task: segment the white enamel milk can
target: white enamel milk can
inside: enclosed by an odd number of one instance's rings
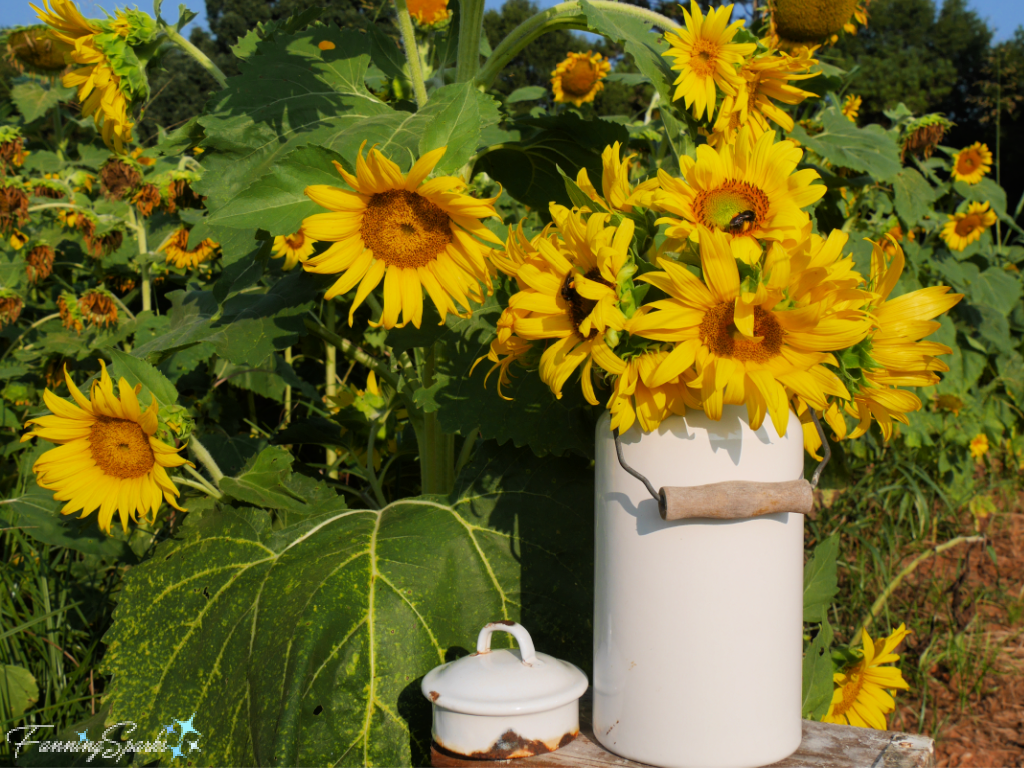
[[[801,743],[802,608],[804,514],[772,509],[812,509],[811,487],[803,478],[803,435],[798,417],[791,412],[786,437],[779,437],[768,417],[757,431],[751,430],[743,406],[726,406],[719,422],[698,411],[666,419],[657,431],[643,434],[637,425],[620,438],[624,464],[649,480],[650,489],[620,464],[607,413],[600,419],[596,433],[596,555],[593,732],[604,747],[617,755],[662,768],[739,768],[768,765],[793,753]],[[689,505],[689,519],[670,519],[681,514],[672,504]],[[747,519],[713,519],[751,514]]]

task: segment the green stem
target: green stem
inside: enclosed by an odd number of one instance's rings
[[[455,467],[454,454],[454,435],[444,433],[437,419],[437,411],[423,414],[422,438],[417,430],[421,468],[422,494],[448,494],[454,486]],[[423,388],[428,388],[433,385],[438,362],[444,351],[443,343],[438,342],[424,350],[421,378]]]
[[[327,341],[325,349],[325,396],[327,400],[328,410],[332,399],[336,394],[337,364],[337,346]],[[338,472],[335,466],[338,459],[338,453],[331,447],[327,447],[325,458],[328,470],[328,477],[334,480],[338,480]],[[333,300],[327,300],[325,323],[327,331],[334,335],[336,324],[336,310]]]
[[[219,485],[224,476],[224,474],[217,463],[209,452],[196,436],[192,435],[189,439],[189,447],[192,453],[199,462],[202,463],[210,474],[215,484]]]
[[[460,0],[460,12],[459,41],[456,64],[456,82],[468,82],[474,79],[480,69],[480,40],[482,32],[482,22],[485,4],[483,0]]]
[[[410,75],[418,108],[422,108],[426,103],[428,99],[423,73],[421,56],[416,42],[415,33],[408,9],[406,0],[395,0],[398,24],[409,68]]]
[[[527,19],[507,35],[495,48],[475,78],[477,85],[484,88],[489,87],[508,63],[531,42],[544,33],[561,29],[588,29],[586,18],[579,2],[572,0],[554,6]],[[677,22],[653,11],[635,6],[609,0],[591,0],[591,5],[606,13],[637,19],[665,30],[676,30],[679,26]],[[461,29],[460,31],[460,65],[462,60]]]
[[[227,78],[217,65],[198,48],[181,35],[174,27],[164,24],[162,29],[169,39],[191,56],[213,77],[222,89],[227,87]]]
[[[480,436],[480,429],[473,429],[465,438],[454,468],[454,474],[457,478],[458,475],[469,461],[472,456],[473,449],[477,440]]]
[[[377,376],[390,384],[397,390],[399,386],[398,376],[393,372],[381,361],[371,356],[356,344],[340,336],[323,326],[306,319],[305,326],[309,331],[340,350],[345,356],[369,369],[374,371]]]
[[[366,469],[367,479],[374,493],[376,499],[380,508],[387,506],[387,501],[383,493],[380,481],[377,477],[374,467],[374,459],[375,441],[378,425],[382,420],[386,421],[389,411],[380,419],[375,419],[369,423],[369,434],[367,452],[367,462]]]
[[[291,385],[286,385],[284,396],[284,406],[283,425],[286,426],[290,423],[291,418],[292,400],[292,389]],[[290,346],[285,349],[284,357],[286,364],[291,368],[293,364],[293,358],[292,347]]]
[[[858,642],[863,630],[869,627],[884,607],[892,593],[897,589],[904,579],[912,573],[923,562],[962,543],[975,543],[985,541],[986,536],[963,536],[952,539],[923,553],[916,558],[897,575],[888,585],[872,606],[868,615],[864,621],[855,631],[851,640],[852,644]]]
[[[213,498],[220,499],[223,495],[219,490],[212,485],[197,471],[186,463],[183,468],[196,479],[191,481],[187,478],[177,478],[177,481],[195,488],[197,488]]]

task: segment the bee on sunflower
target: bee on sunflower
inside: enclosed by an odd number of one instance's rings
[[[192,463],[179,455],[180,450],[157,439],[159,403],[154,399],[144,411],[138,397],[142,385],[132,387],[121,377],[116,391],[105,365],[101,360],[101,378],[93,383],[88,398],[81,392],[65,369],[64,378],[75,404],[58,397],[47,388],[44,392],[44,401],[51,414],[27,420],[29,431],[21,437],[22,442],[38,437],[58,446],[43,454],[32,466],[39,486],[53,492],[56,500],[66,502],[61,511],[66,515],[80,512],[82,519],[97,511],[99,528],[109,535],[115,512],[119,517],[123,530],[127,533],[129,520],[138,522],[139,515],[153,523],[163,501],[179,511],[187,511],[176,502],[180,493],[166,470]]]

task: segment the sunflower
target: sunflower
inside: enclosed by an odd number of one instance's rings
[[[425,181],[447,148],[435,149],[417,160],[407,175],[393,162],[371,147],[364,160],[361,146],[354,177],[335,162],[338,171],[354,192],[325,185],[308,186],[304,192],[315,202],[331,211],[307,217],[302,224],[305,235],[316,241],[334,242],[330,248],[302,264],[305,271],[321,274],[343,273],[325,295],[328,300],[359,286],[349,312],[350,326],[357,308],[377,285],[384,280],[384,307],[379,323],[388,329],[412,322],[418,329],[422,321],[424,288],[435,306],[443,323],[448,312],[459,315],[455,300],[470,312],[470,299],[480,304],[492,290],[490,273],[485,257],[488,250],[479,239],[500,245],[501,241],[481,222],[481,218],[496,217],[495,198],[477,199],[462,193],[466,186],[459,178],[447,176]]]
[[[78,307],[84,319],[90,323],[93,327],[104,328],[117,324],[118,316],[118,310],[111,294],[104,288],[96,288],[86,291],[78,300]]]
[[[949,215],[949,219],[943,227],[940,236],[951,250],[962,251],[970,244],[980,239],[985,230],[994,225],[997,219],[996,214],[990,209],[990,205],[987,201],[983,203],[971,202],[967,211]]]
[[[53,77],[63,72],[67,67],[64,56],[64,48],[55,41],[46,25],[35,25],[14,30],[8,34],[6,45],[8,62],[20,72],[28,71],[38,75]]]
[[[937,356],[952,352],[949,346],[921,340],[939,329],[940,324],[933,319],[948,311],[962,299],[962,294],[949,293],[949,286],[930,286],[890,299],[890,295],[903,271],[905,261],[902,249],[890,238],[893,256],[887,261],[887,250],[877,243],[873,246],[871,285],[875,298],[870,312],[874,323],[867,352],[873,362],[864,371],[864,380],[845,409],[848,414],[858,419],[859,423],[849,436],[856,439],[867,431],[872,420],[877,421],[885,439],[891,438],[893,420],[908,425],[907,413],[919,410],[922,404],[916,394],[899,387],[923,387],[939,383],[937,373],[950,370]]]
[[[953,178],[971,185],[977,184],[991,170],[993,156],[986,144],[977,142],[961,150],[954,155],[951,174]]]
[[[913,120],[903,130],[903,140],[901,146],[901,163],[908,152],[924,159],[930,158],[936,148],[943,139],[953,123],[938,113],[932,113]]]
[[[861,659],[841,672],[835,672],[833,677],[835,686],[832,701],[823,722],[886,730],[885,716],[895,710],[895,703],[891,695],[898,689],[907,690],[909,686],[898,668],[883,665],[893,664],[900,659],[893,651],[910,632],[902,623],[889,637],[872,641],[866,630],[862,630],[862,647],[859,651]]]
[[[25,191],[13,183],[8,184],[0,184],[0,232],[5,234],[15,228],[29,222],[29,198]]]
[[[625,363],[625,369],[615,380],[612,394],[606,406],[611,413],[611,428],[624,435],[637,420],[644,432],[654,431],[664,419],[673,414],[683,416],[688,408],[699,409],[701,404],[694,391],[687,386],[686,379],[679,379],[658,385],[653,384],[656,371],[669,355],[667,351],[655,349],[632,358]],[[694,377],[692,371],[686,373],[686,378],[690,379]]]
[[[770,129],[769,120],[787,132],[793,130],[794,124],[791,116],[775,104],[775,101],[792,105],[798,104],[808,98],[815,98],[816,94],[796,87],[789,82],[815,77],[820,73],[807,71],[817,61],[810,57],[798,58],[784,53],[770,52],[764,55],[745,59],[739,71],[744,87],[738,88],[736,93],[725,97],[708,141],[713,146],[735,143],[738,128],[750,124],[755,138]]]
[[[21,298],[8,289],[0,289],[0,330],[7,326],[16,323],[21,314],[24,304]]]
[[[859,115],[859,111],[862,104],[862,97],[850,94],[845,99],[842,109],[842,113],[847,119],[856,124]]]
[[[56,304],[64,327],[77,333],[81,332],[84,326],[83,319],[78,304],[77,297],[67,292],[63,292],[57,299]]]
[[[600,194],[591,182],[586,168],[581,168],[576,179],[577,186],[594,201],[602,204],[606,210],[613,211],[631,212],[634,207],[650,207],[654,192],[659,187],[657,178],[645,180],[634,187],[629,180],[630,161],[637,155],[630,155],[620,160],[620,143],[616,141],[602,151],[602,189]]]
[[[654,196],[654,207],[681,218],[663,217],[657,222],[670,224],[665,233],[673,241],[694,239],[701,228],[728,232],[731,239],[736,240],[740,258],[751,264],[762,256],[758,240],[795,242],[810,220],[808,214],[801,209],[820,199],[826,191],[825,185],[811,185],[820,176],[812,169],[795,170],[804,153],[791,141],[775,142],[775,131],[767,131],[755,140],[749,128],[745,127],[739,131],[735,145],[716,148],[705,145],[697,147],[695,160],[686,156],[680,159],[682,178],[675,178],[660,169],[658,177],[662,190]]]
[[[161,203],[161,196],[158,188],[152,184],[146,184],[133,196],[131,201],[143,217],[148,217]]]
[[[866,9],[867,0],[771,0],[769,6],[771,13],[771,37],[786,45],[834,42],[838,39],[838,33],[845,30],[850,33],[856,33],[855,21],[867,25]]]
[[[176,231],[156,250],[166,252],[166,262],[171,264],[180,269],[194,269],[209,259],[219,244],[209,238],[205,239],[194,249],[188,251],[189,230],[183,228]]]
[[[680,73],[674,83],[676,87],[673,100],[683,98],[687,109],[692,107],[694,116],[699,119],[706,114],[710,117],[716,108],[718,91],[734,95],[744,84],[736,67],[758,47],[753,43],[731,43],[733,37],[744,24],[742,19],[729,24],[733,6],[729,5],[709,10],[706,19],[695,0],[691,0],[690,10],[683,9],[686,29],[665,32],[665,37],[671,48],[662,55],[675,59],[672,68]]]
[[[660,365],[651,382],[655,387],[673,380],[695,365],[697,375],[688,385],[699,389],[703,409],[713,421],[721,418],[724,404],[746,404],[751,428],[758,429],[768,413],[780,435],[786,434],[790,395],[796,395],[819,409],[826,409],[830,395],[849,400],[848,389],[825,364],[836,365],[835,357],[828,352],[853,346],[866,337],[871,323],[860,307],[870,299],[870,294],[852,289],[861,279],[852,269],[852,258],[840,258],[846,235],[836,232],[826,241],[809,239],[795,256],[775,243],[762,264],[755,265],[761,278],[740,280],[736,240],[717,230],[700,231],[700,252],[704,282],[680,264],[664,258],[657,260],[664,272],[650,272],[639,277],[670,296],[645,306],[651,309],[630,321],[629,332],[651,340],[675,343],[675,347]]]
[[[987,436],[983,432],[971,439],[969,447],[971,455],[974,459],[979,460],[989,451],[989,442]]]
[[[9,240],[10,245],[15,251],[20,250],[25,246],[29,239],[27,235],[16,227],[11,234]]]
[[[429,26],[445,21],[450,18],[451,12],[448,8],[447,0],[407,0],[407,7],[410,14],[419,24]]]
[[[50,27],[52,35],[60,47],[66,47],[65,58],[69,64],[80,65],[63,76],[62,83],[65,87],[77,88],[83,116],[92,116],[106,145],[119,154],[125,153],[125,144],[131,142],[133,125],[128,116],[128,99],[122,86],[121,77],[114,72],[106,55],[97,45],[97,36],[102,34],[102,30],[85,19],[71,0],[43,0],[43,10],[30,3],[40,19]]]
[[[94,381],[88,400],[79,390],[65,369],[65,381],[77,406],[58,397],[46,388],[43,399],[52,414],[29,420],[26,425],[35,427],[20,438],[23,442],[37,436],[59,446],[44,453],[33,465],[39,487],[54,491],[54,499],[66,502],[61,512],[66,515],[81,511],[82,519],[98,509],[98,526],[109,535],[114,512],[118,512],[123,530],[127,532],[129,519],[137,522],[139,513],[153,522],[162,500],[180,511],[185,511],[175,500],[180,495],[166,469],[192,463],[178,455],[178,450],[156,439],[159,406],[155,398],[147,410],[142,411],[138,397],[142,385],[132,388],[124,378],[120,378],[117,395],[103,361],[100,381]]]
[[[301,262],[305,262],[315,249],[315,242],[306,236],[304,230],[301,226],[298,231],[291,235],[275,237],[273,245],[272,258],[284,258],[283,270],[288,271],[292,269]]]
[[[529,241],[522,237],[520,229],[511,231],[506,251],[515,254],[503,266],[513,270],[520,290],[510,298],[505,320],[511,324],[511,335],[526,342],[551,342],[540,357],[540,377],[560,400],[565,382],[582,364],[581,383],[584,395],[590,404],[599,405],[593,386],[592,377],[594,362],[609,373],[620,373],[625,366],[606,345],[605,332],[622,330],[626,319],[618,306],[617,282],[629,259],[629,249],[634,231],[634,223],[626,218],[619,227],[604,227],[604,216],[592,216],[586,221],[581,213],[552,205],[554,225]],[[498,344],[522,357],[528,351],[522,344],[505,341],[499,328]],[[496,363],[505,362],[500,349],[492,348],[496,355],[487,355]]]
[[[604,88],[602,81],[610,71],[610,63],[602,58],[602,54],[589,51],[585,53],[568,52],[566,59],[560,62],[551,73],[552,78],[551,82],[555,103],[571,103],[578,107],[585,103],[594,101],[596,94]]]

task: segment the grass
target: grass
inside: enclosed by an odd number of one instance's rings
[[[9,692],[0,684],[0,733],[23,725],[53,725],[55,733],[94,714],[99,707],[105,679],[95,671],[103,652],[101,639],[110,623],[114,596],[120,584],[121,570],[107,565],[98,559],[63,548],[39,544],[15,528],[0,531],[0,627],[0,664],[21,666],[32,674],[38,687],[39,700],[26,714],[14,713]],[[13,764],[13,749],[5,739],[0,746],[0,765]]]

